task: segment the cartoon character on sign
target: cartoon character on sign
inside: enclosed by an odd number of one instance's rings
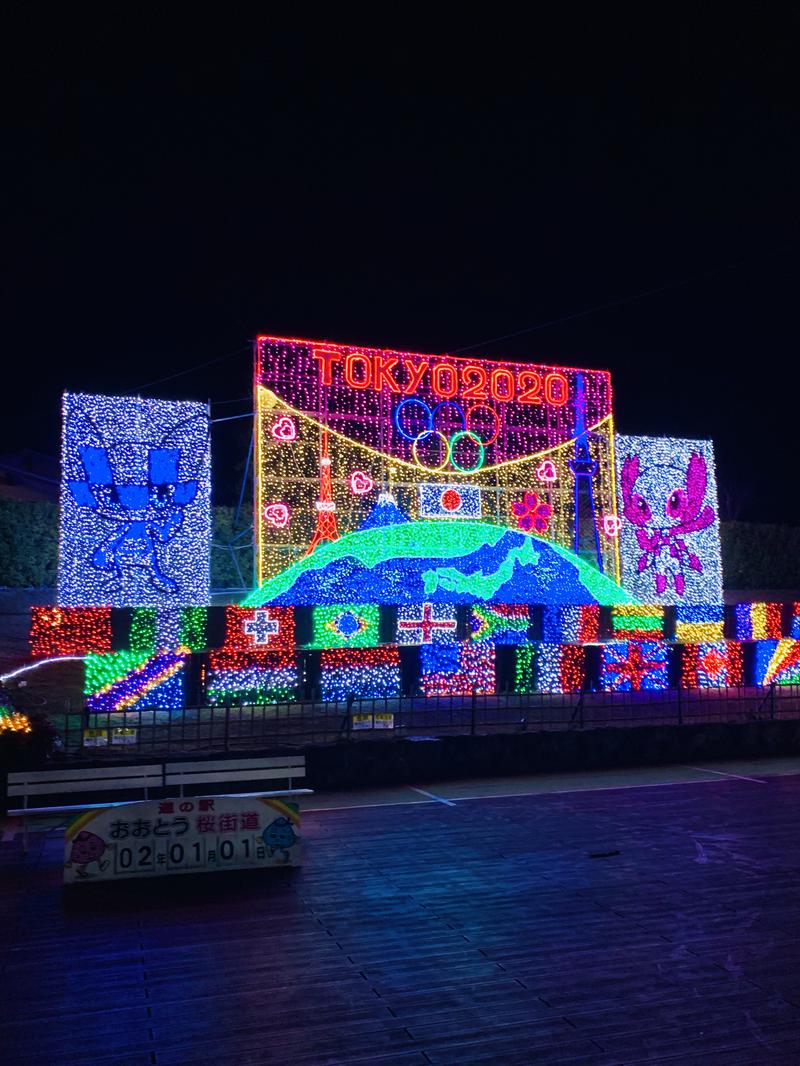
[[[282,816],[274,820],[263,830],[262,837],[271,857],[277,852],[282,852],[284,862],[288,863],[290,859],[289,851],[298,839],[289,819]]]
[[[706,459],[697,452],[692,452],[685,471],[676,465],[665,463],[649,463],[644,473],[640,468],[640,457],[636,455],[627,457],[622,466],[620,481],[623,500],[623,515],[636,529],[636,542],[642,551],[637,564],[639,574],[650,568],[653,572],[656,594],[664,594],[671,576],[677,596],[684,596],[687,569],[702,575],[703,566],[698,554],[685,542],[687,536],[705,529],[715,522],[715,511],[710,505],[703,506],[708,480]]]
[[[99,872],[105,870],[109,864],[109,860],[100,861],[107,848],[106,842],[102,838],[95,834],[84,830],[77,834],[73,842],[70,858],[66,864],[67,868],[75,867],[76,874],[81,878],[88,878],[96,875],[90,874],[87,870],[88,865],[95,863]]]

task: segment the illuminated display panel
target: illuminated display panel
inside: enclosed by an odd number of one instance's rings
[[[62,407],[62,464],[58,590],[59,605],[72,606],[198,605],[208,603],[211,519],[210,500],[210,445],[208,408],[202,403],[64,393]]]
[[[616,523],[613,465],[612,391],[608,372],[352,347],[319,342],[262,337],[258,339],[255,380],[257,414],[256,517],[259,586],[280,574],[324,545],[371,528],[414,522],[467,529],[474,522],[540,536],[572,552],[576,547],[575,496],[580,495],[579,554],[615,582],[618,578],[617,538],[605,531]],[[347,602],[341,595],[354,591],[341,584],[324,602]],[[472,602],[494,598],[478,591]],[[589,491],[576,495],[576,480]]]
[[[623,586],[637,601],[648,604],[718,604],[722,602],[722,578],[719,518],[713,444],[707,441],[616,435],[616,455]]]

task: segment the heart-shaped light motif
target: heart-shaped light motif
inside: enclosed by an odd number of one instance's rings
[[[264,517],[269,524],[278,529],[286,527],[289,523],[290,517],[290,509],[288,505],[281,503],[275,503],[266,506],[264,509]]]
[[[617,537],[620,531],[621,525],[621,519],[616,515],[605,515],[603,518],[603,529],[605,534],[609,539],[613,539]]]
[[[351,472],[350,479],[350,486],[353,493],[360,495],[370,492],[374,487],[374,481],[366,472],[359,470]]]
[[[272,425],[271,430],[272,436],[279,441],[292,441],[296,439],[297,433],[295,422],[287,416],[282,416]]]
[[[536,474],[537,478],[542,481],[551,483],[557,481],[557,473],[555,465],[552,460],[545,460],[537,467]]]

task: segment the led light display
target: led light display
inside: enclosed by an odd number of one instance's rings
[[[604,645],[602,651],[601,690],[609,692],[622,691],[663,690],[668,687],[669,645],[661,641],[646,641],[644,642],[623,642]]]
[[[618,539],[621,546],[623,587],[637,600],[647,603],[690,604],[712,604],[722,602],[722,573],[716,478],[712,442],[617,435],[616,440],[616,460],[622,525]]]
[[[518,694],[531,693],[536,691],[536,655],[537,645],[528,644],[518,646],[515,650],[515,673],[513,691]]]
[[[577,606],[562,606],[546,605],[543,610],[542,621],[542,634],[544,642],[550,644],[573,643],[596,643],[599,639],[599,627],[600,621],[599,606],[592,604]]]
[[[595,566],[618,580],[618,545],[596,535],[602,515],[616,513],[611,384],[606,372],[358,348],[320,342],[261,337],[256,344],[256,525],[259,586],[264,586],[310,556],[386,521],[449,525],[466,539],[461,551],[448,550],[449,559],[480,547],[468,529],[479,522],[485,542],[487,529],[539,532],[569,553],[592,553]],[[287,603],[398,602],[384,575],[376,574],[375,594],[356,596],[345,590],[345,564],[332,575],[312,566],[307,579],[322,595],[283,600]],[[576,524],[575,515],[587,494],[576,492],[576,477],[591,487],[591,504]],[[284,506],[291,521],[272,522],[266,508]],[[493,597],[477,590],[471,602]],[[390,496],[394,511],[381,504]],[[526,510],[516,515],[514,503]],[[406,559],[399,553],[400,572]]]
[[[495,644],[523,644],[527,642],[529,623],[529,608],[523,605],[484,604],[473,606],[470,611],[469,639],[480,641],[488,640]]]
[[[344,648],[326,649],[321,652],[321,698],[326,701],[341,701],[349,698],[366,699],[394,698],[400,695],[401,680],[399,651],[395,644],[372,648]]]
[[[58,596],[62,606],[121,606],[208,603],[211,517],[210,514],[210,459],[208,410],[203,404],[64,393]]]
[[[188,658],[187,648],[176,651],[163,651],[151,656],[146,652],[123,651],[99,656],[91,655],[85,661],[84,691],[86,696],[86,708],[91,712],[118,712],[148,708],[171,710],[180,709],[184,704],[183,671]]]
[[[202,651],[208,647],[208,607],[186,607],[181,610],[179,641],[181,645],[188,647],[193,652]]]
[[[739,603],[734,606],[734,636],[736,640],[765,640],[780,639],[782,635],[782,609],[780,604],[774,603]]]
[[[631,597],[607,576],[565,548],[527,533],[481,522],[408,521],[398,514],[396,505],[379,501],[375,508],[386,525],[375,519],[359,532],[332,538],[251,593],[244,602],[249,605],[309,605],[363,602],[394,604],[499,602],[513,604],[535,603],[610,604],[631,602]]]
[[[131,613],[131,621],[129,643],[130,651],[153,653],[156,647],[157,613],[155,608],[135,608]]]
[[[489,641],[475,641],[470,643],[448,644],[424,644],[421,649],[421,673],[420,682],[423,694],[427,697],[442,696],[493,695],[496,691],[495,668],[495,645]]]
[[[272,606],[255,608],[229,605],[226,609],[226,630],[223,650],[228,652],[237,651],[248,653],[259,651],[280,651],[293,652],[295,647],[295,625],[293,608]]]
[[[112,644],[111,609],[106,607],[88,608],[32,607],[30,638],[31,653],[35,657],[52,657],[110,652]]]
[[[793,603],[791,606],[791,611],[789,627],[789,636],[794,639],[800,639],[800,603]]]
[[[586,686],[587,676],[586,649],[578,644],[563,644],[541,643],[535,647],[536,681],[536,691],[548,693],[573,693],[581,691]]]
[[[699,642],[686,644],[683,649],[681,671],[681,683],[684,688],[737,687],[743,685],[743,662],[742,645],[736,642],[719,640],[714,642]]]
[[[412,607],[400,606],[397,612],[397,643],[403,645],[421,645],[433,643],[456,642],[457,624],[455,608],[445,604],[423,603]]]
[[[23,733],[28,734],[32,733],[32,726],[30,720],[26,714],[15,710],[3,704],[0,708],[0,734],[5,733]]]
[[[716,644],[724,640],[724,607],[720,605],[677,605],[675,609],[675,639],[677,643],[686,645],[699,644]]]
[[[612,639],[626,641],[650,641],[662,639],[664,635],[665,611],[664,607],[659,605],[643,605],[639,606],[623,605],[612,606]]]
[[[319,648],[358,647],[371,647],[380,643],[380,609],[377,605],[367,604],[355,604],[340,606],[324,606],[313,608],[313,634],[312,647]]]
[[[293,652],[260,650],[251,652],[246,650],[212,651],[209,656],[209,667],[205,682],[206,701],[210,705],[237,704],[267,704],[296,698],[299,676],[296,660]]]
[[[800,684],[800,641],[788,638],[758,641],[755,646],[754,679],[756,684],[765,686],[770,684],[791,685]]]
[[[461,485],[445,483],[441,484],[423,483],[419,486],[420,498],[420,516],[424,519],[480,519],[482,514],[480,490],[477,486]]]

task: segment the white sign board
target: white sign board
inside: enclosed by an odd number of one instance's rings
[[[73,819],[65,831],[64,884],[70,884],[101,880],[280,866],[300,864],[299,805],[277,798],[239,797],[192,797],[138,802],[83,812]]]

